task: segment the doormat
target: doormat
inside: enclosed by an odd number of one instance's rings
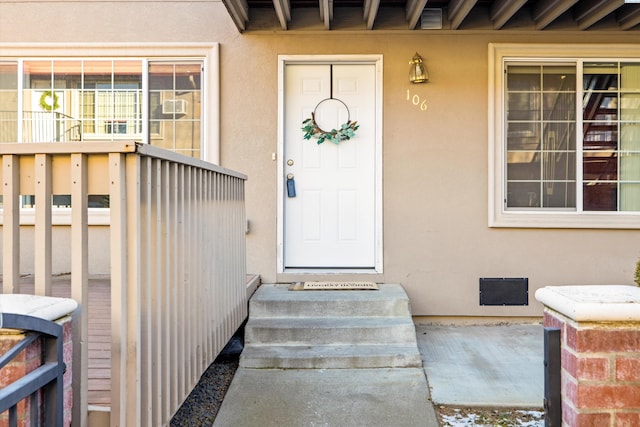
[[[330,281],[313,281],[311,282],[297,283],[290,287],[290,290],[379,290],[377,283],[366,281],[348,281],[344,282]]]

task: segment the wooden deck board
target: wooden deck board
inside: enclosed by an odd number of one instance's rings
[[[111,332],[110,317],[111,307],[110,280],[109,276],[97,276],[89,279],[88,309],[89,313],[88,348],[88,405],[110,406]],[[69,298],[71,294],[69,274],[53,277],[52,284],[52,295],[56,297]],[[34,294],[34,276],[23,276],[21,280],[21,293]]]

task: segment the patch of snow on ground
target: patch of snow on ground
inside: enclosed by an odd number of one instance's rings
[[[545,425],[543,415],[544,417],[544,412],[536,411],[517,411],[518,413],[522,413],[526,414],[535,419],[528,421],[520,421],[520,425],[519,423],[518,426],[523,427],[542,427]]]
[[[471,414],[463,415],[459,413],[455,415],[443,415],[442,417],[443,425],[449,427],[465,427],[484,426],[484,424],[477,424],[476,422],[479,417],[475,414]]]
[[[503,417],[497,420],[493,419],[488,419],[485,415],[463,411],[456,409],[453,415],[448,415],[442,414],[440,415],[443,426],[448,427],[544,427],[544,412],[538,411],[526,411],[518,410],[511,413],[509,417]]]

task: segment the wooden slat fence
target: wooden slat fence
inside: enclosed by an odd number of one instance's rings
[[[71,296],[81,304],[74,325],[74,425],[87,425],[88,315],[88,251],[105,250],[99,242],[88,243],[88,195],[108,195],[110,207],[111,308],[111,426],[165,426],[207,368],[247,315],[245,244],[244,175],[211,164],[146,145],[134,143],[95,142],[91,143],[49,143],[1,144],[3,209],[2,214],[2,289],[4,293],[20,292],[20,195],[35,195],[34,285],[36,294],[52,295],[52,205],[39,200],[52,200],[52,195],[70,194],[71,272]]]

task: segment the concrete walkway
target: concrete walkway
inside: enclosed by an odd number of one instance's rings
[[[521,324],[470,326],[435,325],[416,323],[416,332],[418,344],[425,369],[295,369],[285,370],[240,368],[236,374],[213,426],[258,426],[262,427],[351,426],[406,426],[437,427],[438,423],[433,404],[464,407],[486,407],[541,408],[544,390],[543,375],[543,327],[536,324]]]
[[[516,324],[473,326],[441,326],[416,323],[416,330],[418,345],[431,391],[432,399],[435,403],[450,406],[499,407],[522,408],[542,408],[544,393],[543,338],[543,326],[535,324]]]
[[[239,368],[227,393],[213,425],[217,427],[262,427],[325,426],[346,427],[350,426],[375,427],[438,427],[438,422],[432,405],[428,398],[428,389],[423,370],[418,368],[372,369],[287,369],[283,370]]]

